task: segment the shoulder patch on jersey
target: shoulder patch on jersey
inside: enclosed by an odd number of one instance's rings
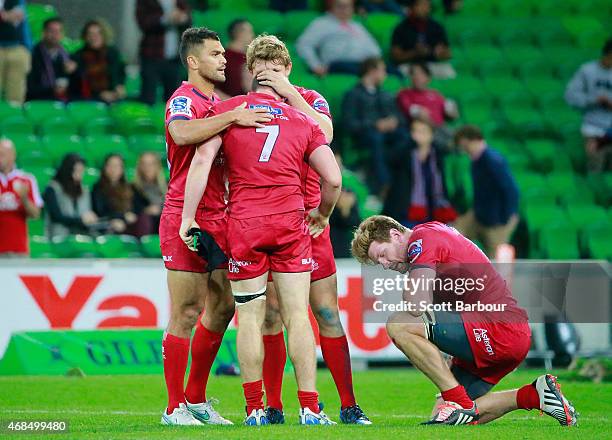
[[[191,107],[192,99],[188,97],[184,96],[178,96],[173,98],[170,104],[170,115],[185,115],[190,117],[194,116],[192,114]]]
[[[409,263],[412,263],[421,255],[422,251],[422,239],[419,239],[414,241],[409,244],[407,252],[409,261]]]
[[[329,112],[329,106],[327,102],[324,98],[321,97],[316,99],[315,100],[312,105],[312,106],[316,111],[320,112],[324,111]]]

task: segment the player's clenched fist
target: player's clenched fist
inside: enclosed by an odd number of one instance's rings
[[[329,223],[329,217],[321,214],[318,208],[314,208],[308,215],[308,226],[310,235],[314,238],[318,237],[325,229]]]
[[[263,127],[263,124],[272,120],[272,117],[266,108],[246,108],[246,102],[244,102],[232,110],[234,117],[233,119],[235,124],[247,127]]]
[[[186,218],[182,220],[181,226],[179,232],[180,236],[182,240],[191,251],[196,251],[194,237],[188,234],[188,233],[191,228],[195,228],[200,229],[198,223],[193,219]]]

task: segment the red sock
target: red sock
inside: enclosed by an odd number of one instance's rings
[[[167,413],[170,414],[179,404],[185,402],[184,391],[184,379],[188,361],[189,349],[189,338],[182,338],[166,333],[165,332],[162,342],[162,350],[164,373],[165,381],[168,393],[168,400]]]
[[[348,342],[346,336],[336,337],[331,338],[320,335],[320,344],[324,360],[332,375],[338,391],[341,403],[341,407],[344,408],[356,405],[352,381],[352,374],[349,350]]]
[[[298,397],[300,404],[300,408],[309,408],[313,412],[318,414],[320,411],[318,403],[318,393],[315,391],[302,391],[298,390]]]
[[[263,373],[263,379],[266,395],[267,406],[282,410],[283,406],[281,397],[283,376],[286,362],[286,348],[283,331],[274,335],[263,335],[264,350]]]
[[[243,383],[243,388],[247,407],[246,410],[248,416],[254,409],[264,409],[263,400],[263,389],[262,391],[263,383],[262,379],[254,382]]]
[[[540,399],[536,389],[531,383],[522,387],[518,390],[516,399],[518,408],[527,410],[536,409],[540,409]]]
[[[187,385],[185,391],[185,398],[191,403],[201,403],[206,401],[206,387],[209,374],[223,338],[223,334],[210,331],[203,326],[199,319],[192,341],[191,348],[191,356],[192,360]]]
[[[464,387],[459,385],[454,388],[441,392],[442,397],[445,401],[449,401],[454,402],[460,405],[466,409],[472,409],[474,402],[468,396]]]

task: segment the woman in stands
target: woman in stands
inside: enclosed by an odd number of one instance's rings
[[[141,218],[141,229],[142,235],[151,234],[156,234],[158,230],[160,217],[165,195],[167,188],[167,183],[164,174],[162,170],[161,161],[158,155],[152,152],[144,152],[139,157],[133,183],[133,187],[137,197],[141,199],[144,206]]]
[[[90,192],[82,183],[85,166],[83,158],[75,153],[68,153],[63,159],[54,177],[49,183],[43,195],[45,206],[45,222],[46,232],[49,238],[59,237],[72,234],[89,232],[90,228],[98,222],[98,217],[92,210]]]

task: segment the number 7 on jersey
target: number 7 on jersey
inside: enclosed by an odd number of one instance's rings
[[[271,155],[278,137],[280,129],[278,125],[271,125],[255,129],[257,133],[268,133],[265,141],[259,158],[259,162],[269,162]]]

